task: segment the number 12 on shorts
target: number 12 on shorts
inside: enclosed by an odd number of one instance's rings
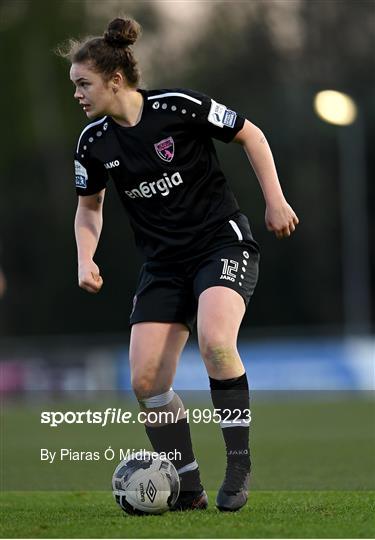
[[[234,282],[237,277],[238,266],[239,266],[238,262],[233,260],[229,260],[222,257],[221,261],[223,264],[222,272],[220,278],[220,279],[224,279],[229,280]]]

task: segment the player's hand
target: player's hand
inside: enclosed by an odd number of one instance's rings
[[[299,221],[297,216],[285,199],[283,199],[276,204],[268,204],[266,208],[265,221],[267,229],[274,232],[277,238],[281,239],[282,238],[289,237],[295,230],[295,228]]]
[[[83,265],[79,265],[78,278],[79,286],[88,292],[95,294],[99,292],[103,284],[103,280],[100,274],[99,267],[92,261]]]

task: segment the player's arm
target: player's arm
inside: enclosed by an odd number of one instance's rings
[[[91,293],[97,293],[102,288],[103,282],[99,269],[93,259],[99,240],[102,228],[103,217],[102,212],[105,189],[95,194],[86,196],[79,196],[77,209],[75,219],[75,234],[77,247],[78,263],[78,281],[80,287]]]
[[[264,196],[266,204],[265,222],[268,230],[275,232],[277,238],[288,237],[294,230],[299,221],[295,213],[284,197],[280,184],[277,173],[271,150],[263,133],[260,129],[249,121],[245,120],[243,127],[236,135],[233,140],[242,145],[256,174]]]

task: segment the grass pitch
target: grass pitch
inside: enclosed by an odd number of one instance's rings
[[[160,516],[128,516],[116,505],[110,492],[10,492],[1,494],[1,537],[12,538],[312,538],[372,538],[375,534],[375,492],[310,492],[256,491],[251,494],[249,502],[241,511],[234,514],[220,513],[214,506],[215,492],[209,492],[210,502],[209,510],[202,512],[167,513]]]
[[[110,446],[114,449],[131,447],[144,448],[146,442],[144,427],[138,424],[109,426],[105,428],[89,425],[50,427],[40,423],[40,410],[86,410],[89,402],[77,403],[67,399],[42,404],[39,400],[2,404],[1,447],[2,457],[0,537],[12,538],[371,538],[375,536],[375,401],[369,395],[315,394],[313,395],[282,395],[277,399],[262,394],[253,398],[251,436],[253,467],[249,504],[236,514],[220,513],[215,507],[215,496],[225,471],[224,446],[219,427],[212,424],[191,424],[194,446],[201,470],[202,481],[209,493],[210,503],[209,510],[204,512],[169,513],[159,516],[132,517],[124,514],[114,501],[110,489],[111,476],[119,459],[88,462],[74,461],[40,462],[40,448],[56,450],[63,447],[79,450],[103,450]],[[120,404],[125,407],[123,399],[111,396],[108,400],[91,404],[93,410]],[[186,401],[199,405],[198,397]]]

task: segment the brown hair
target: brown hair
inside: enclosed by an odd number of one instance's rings
[[[78,63],[89,62],[94,70],[102,74],[107,81],[117,70],[121,69],[129,85],[133,87],[138,86],[140,79],[140,71],[130,46],[133,45],[141,33],[141,27],[135,20],[131,19],[116,18],[110,22],[107,29],[102,37],[88,37],[80,41],[70,39],[66,45],[57,49],[57,54],[68,59],[72,63]]]

